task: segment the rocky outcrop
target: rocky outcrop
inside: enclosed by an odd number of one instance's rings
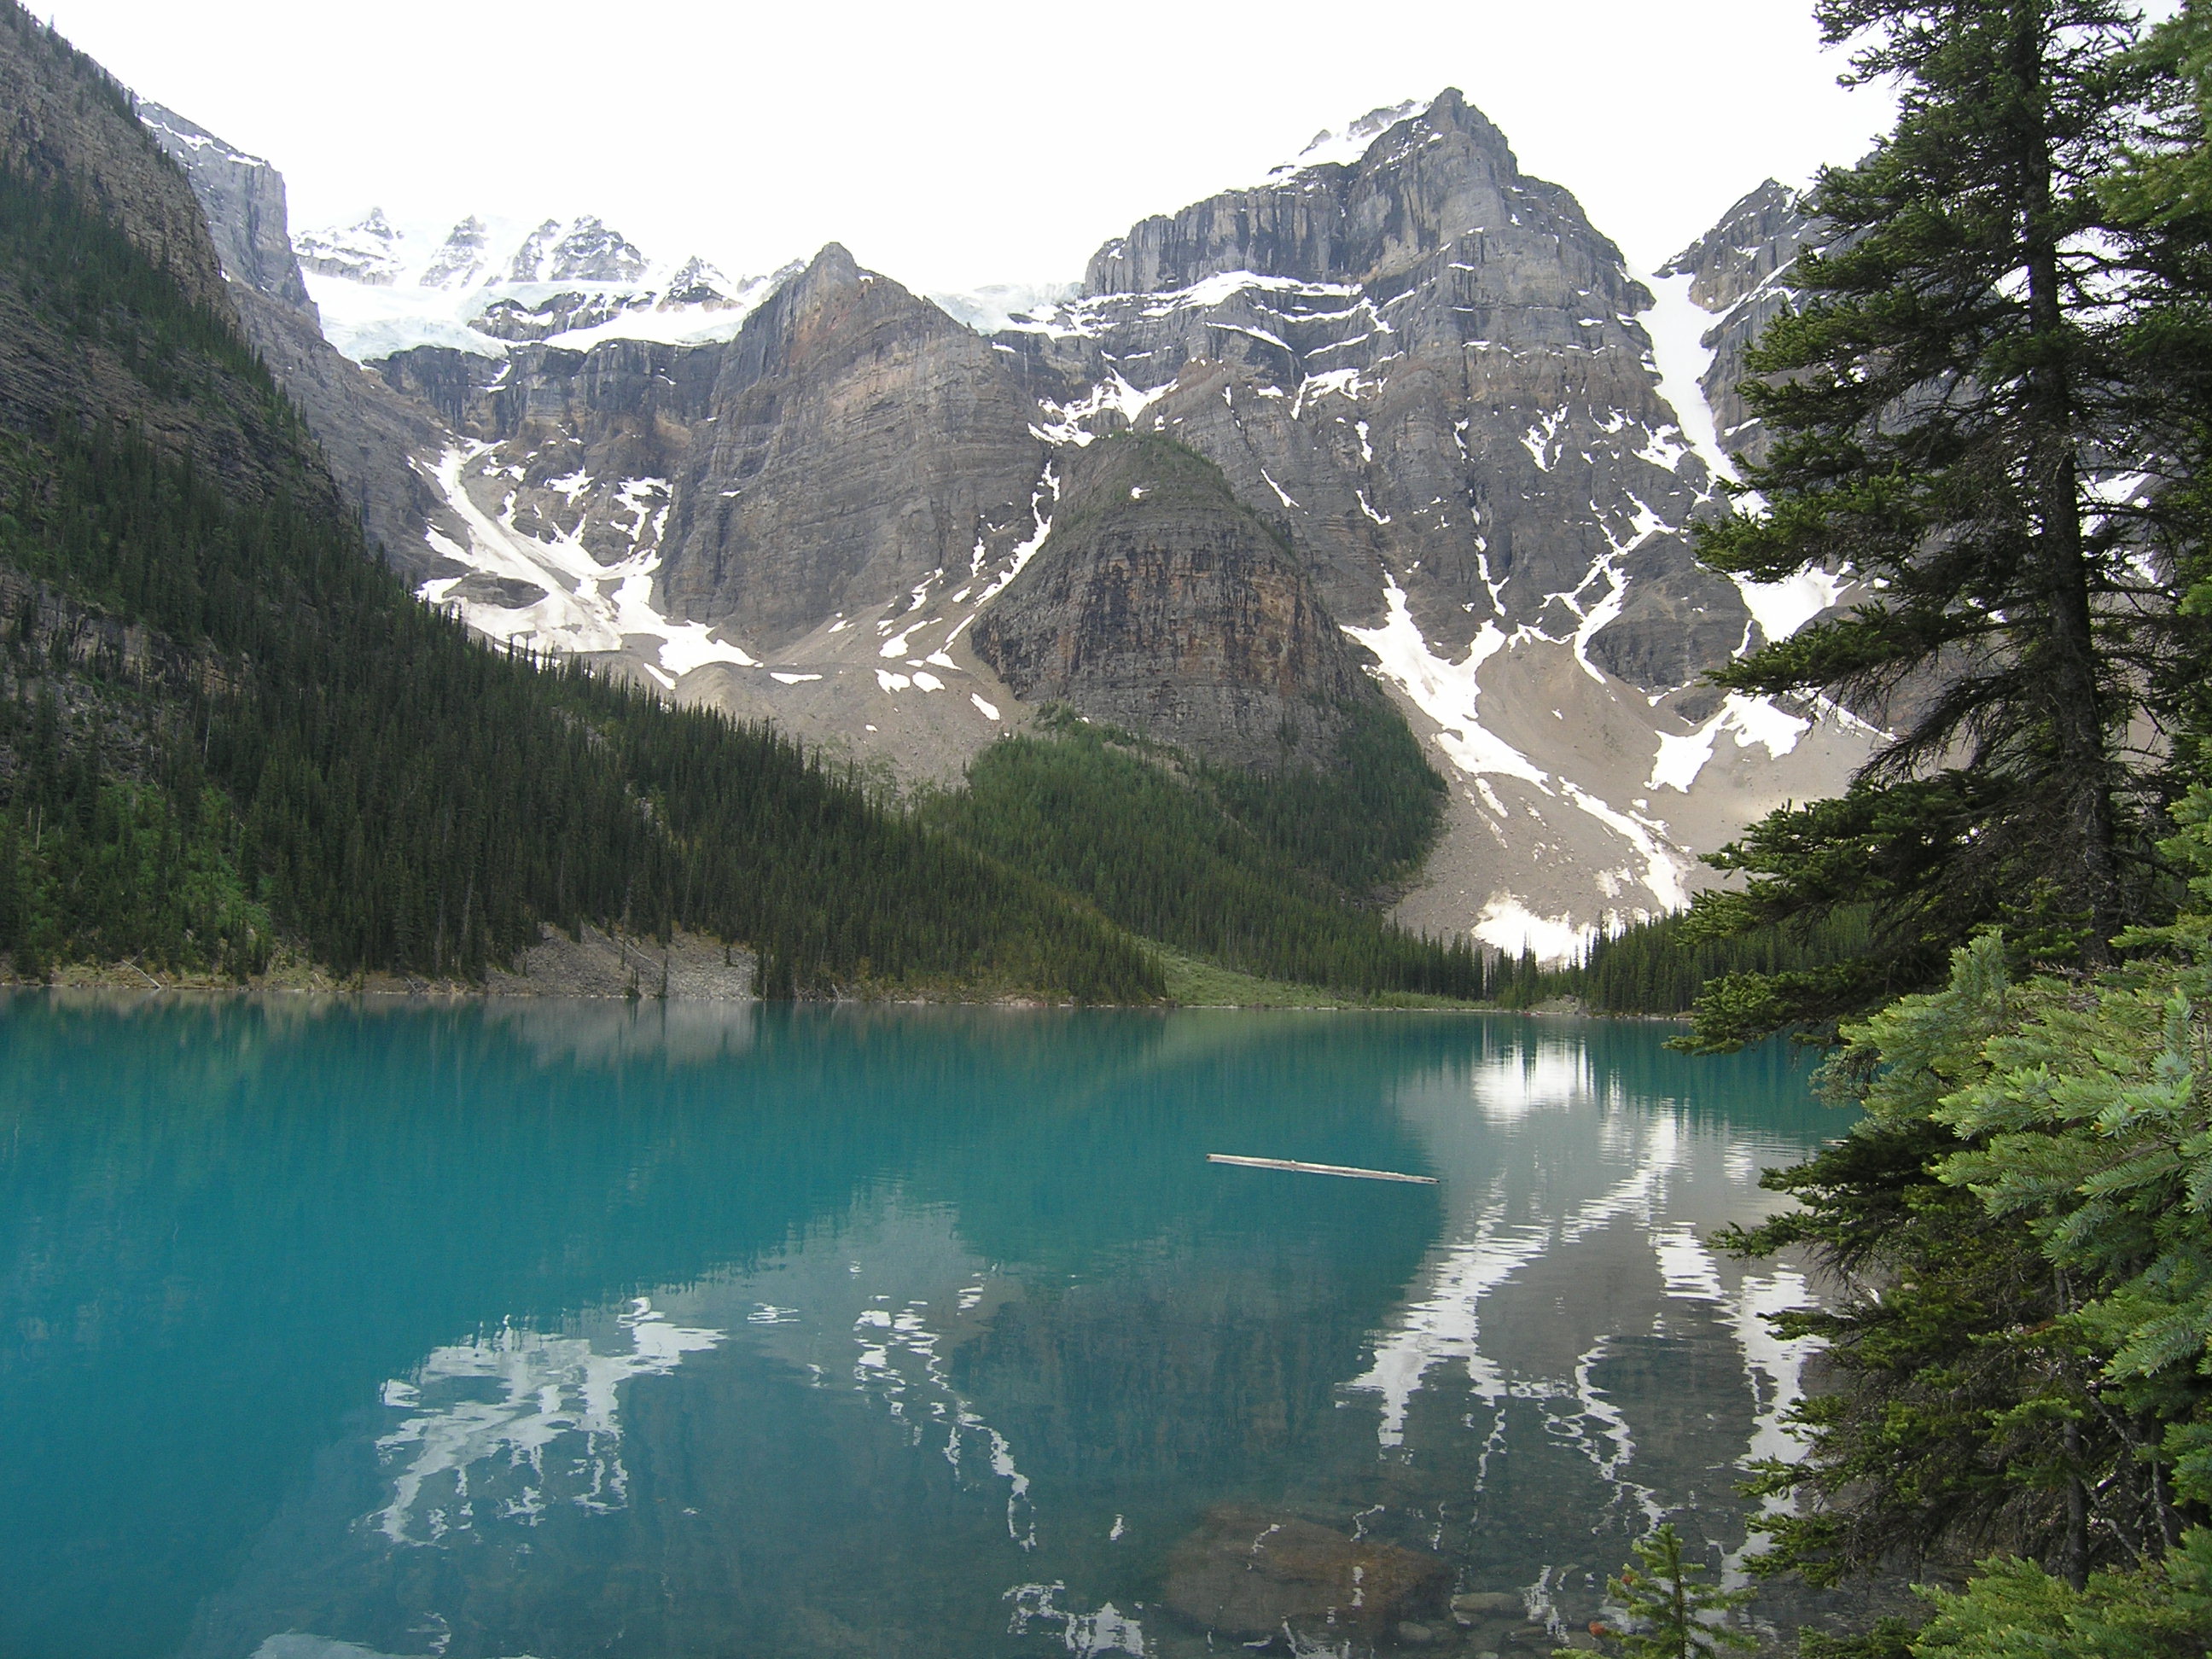
[[[1218,469],[1181,445],[1154,434],[1123,434],[1095,443],[1071,460],[1051,530],[1035,558],[981,616],[972,630],[977,652],[1025,702],[1063,702],[1087,717],[1130,728],[1221,763],[1271,770],[1302,764],[1334,770],[1347,726],[1346,704],[1378,696],[1291,550],[1233,495]]]
[[[1713,356],[1701,381],[1724,451],[1758,461],[1765,454],[1766,437],[1740,390],[1750,374],[1745,356],[1770,325],[1790,308],[1796,296],[1788,279],[1796,257],[1817,234],[1819,222],[1808,214],[1796,193],[1770,179],[1733,206],[1714,228],[1668,263],[1657,276],[1689,275],[1691,299],[1717,319],[1701,343]]]
[[[0,164],[37,183],[65,185],[173,276],[191,298],[227,317],[230,311],[219,258],[200,210],[180,171],[162,162],[152,140],[132,115],[129,95],[100,66],[70,46],[14,0],[0,0]]]
[[[834,616],[878,604],[954,570],[978,568],[1028,528],[1029,505],[1048,451],[1030,429],[1034,407],[1002,352],[887,277],[861,270],[844,248],[833,244],[749,319],[736,341],[720,350],[707,422],[684,472],[656,588],[665,611],[729,629],[772,648]]]
[[[312,316],[314,312],[290,241],[286,188],[283,175],[264,160],[240,153],[183,116],[142,99],[135,105],[139,118],[165,153],[183,167],[207,221],[226,276]]]

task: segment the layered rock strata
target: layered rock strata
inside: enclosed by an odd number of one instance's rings
[[[973,630],[977,651],[1026,702],[1064,702],[1088,717],[1133,729],[1221,763],[1272,771],[1297,766],[1334,770],[1348,726],[1346,705],[1377,697],[1297,556],[1264,522],[1237,501],[1218,469],[1181,445],[1157,435],[1121,434],[1090,447],[1072,460],[1054,528],[1036,558],[982,615]]]

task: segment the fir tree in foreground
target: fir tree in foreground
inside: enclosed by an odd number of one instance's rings
[[[1724,978],[1700,1001],[1698,1040],[1723,1048],[1793,1023],[1820,1024],[1940,978],[1948,951],[1978,925],[2004,921],[2025,950],[2102,963],[2118,932],[2163,902],[2154,840],[2175,785],[2171,760],[2204,662],[2201,622],[2177,606],[2173,575],[2203,526],[2188,487],[2202,473],[2209,431],[2178,387],[2198,343],[2177,335],[2175,237],[2100,191],[2144,140],[2160,71],[2136,52],[2137,9],[2124,0],[1823,0],[1815,11],[1828,42],[1856,47],[1851,82],[1894,83],[1902,99],[1897,127],[1861,165],[1823,173],[1811,198],[1827,238],[1792,271],[1801,309],[1777,322],[1753,354],[1748,397],[1776,441],[1766,463],[1747,467],[1746,509],[1703,533],[1699,555],[1715,570],[1771,581],[1813,568],[1848,571],[1857,583],[1852,609],[1732,663],[1713,679],[1739,692],[1834,697],[1893,732],[1844,797],[1777,811],[1714,862],[1751,878],[1744,890],[1702,900],[1697,926],[1707,934],[1808,921],[1855,905],[1871,910],[1869,948],[1820,969]]]

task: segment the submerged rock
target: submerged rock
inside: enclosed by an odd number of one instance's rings
[[[1440,1601],[1447,1575],[1441,1561],[1390,1545],[1356,1540],[1312,1522],[1254,1509],[1225,1506],[1209,1512],[1201,1526],[1176,1546],[1169,1557],[1165,1601],[1171,1609],[1211,1629],[1239,1637],[1256,1636],[1292,1626],[1340,1626],[1382,1630]]]

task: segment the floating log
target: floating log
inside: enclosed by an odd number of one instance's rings
[[[1207,1154],[1207,1162],[1221,1164],[1413,1184],[1437,1185],[1437,1178],[1416,1175],[1291,1160],[1221,1154]]]

